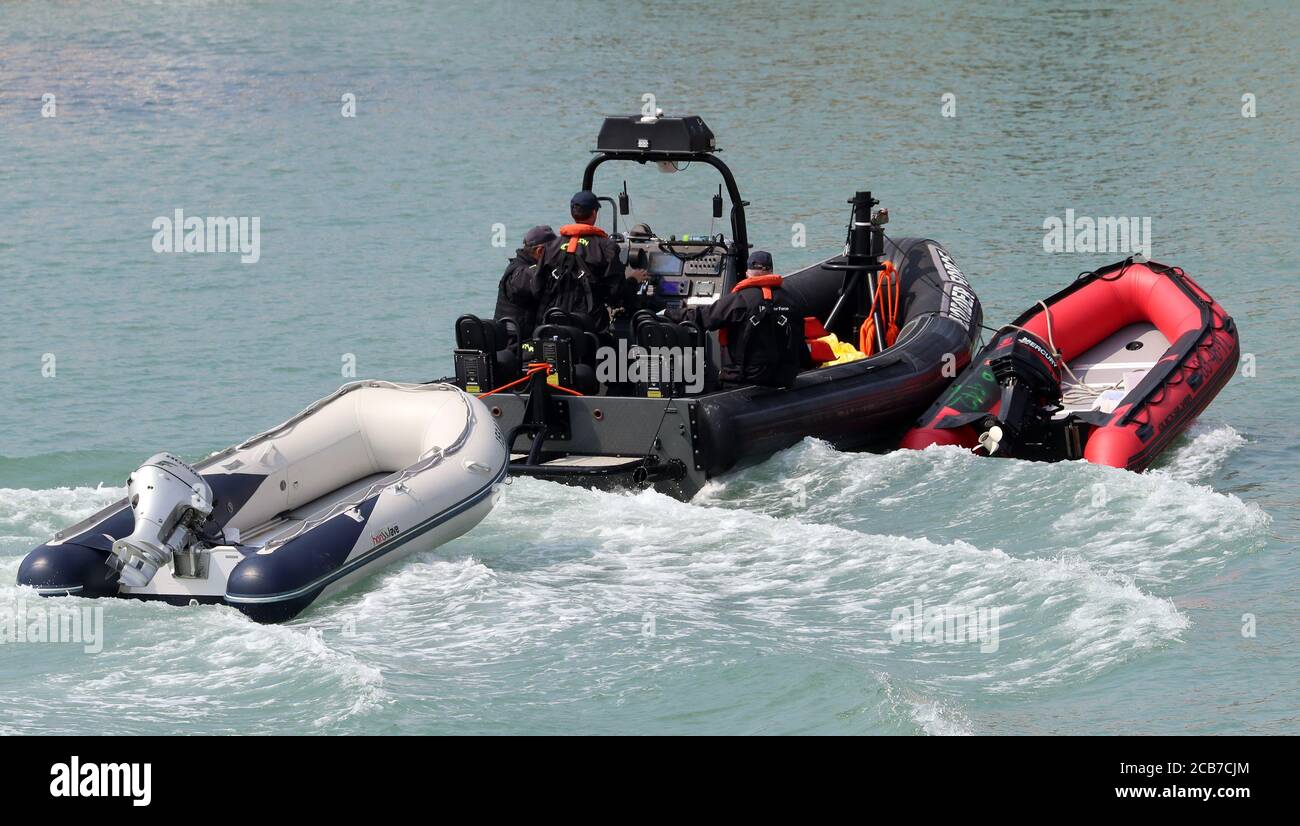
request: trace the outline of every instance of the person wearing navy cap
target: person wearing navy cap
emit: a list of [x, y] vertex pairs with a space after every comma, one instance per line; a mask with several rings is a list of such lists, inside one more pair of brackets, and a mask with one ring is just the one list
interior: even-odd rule
[[594, 223], [595, 215], [600, 209], [600, 201], [594, 193], [587, 190], [576, 192], [571, 200], [570, 211], [574, 220], [580, 223]]
[[707, 331], [722, 331], [719, 336], [726, 357], [719, 373], [725, 383], [788, 387], [792, 386], [798, 373], [812, 364], [809, 347], [804, 338], [805, 320], [809, 314], [797, 294], [784, 288], [783, 277], [773, 273], [773, 259], [768, 251], [756, 250], [748, 257], [745, 277], [715, 303], [699, 307], [696, 319]]
[[538, 266], [549, 244], [558, 237], [549, 225], [537, 225], [528, 230], [523, 239], [522, 245], [508, 264], [499, 284], [494, 319], [499, 320], [510, 318], [518, 324], [521, 337], [528, 338], [536, 325], [540, 311], [541, 285]]
[[598, 330], [603, 330], [609, 323], [611, 310], [622, 305], [629, 291], [619, 247], [596, 223], [601, 203], [594, 193], [584, 189], [571, 197], [570, 212], [573, 223], [561, 227], [557, 238], [549, 243], [541, 265], [543, 287], [539, 311], [544, 312], [552, 307], [590, 315]]
[[769, 252], [761, 250], [756, 250], [748, 257], [746, 276], [750, 277], [769, 274], [773, 274], [773, 258]]

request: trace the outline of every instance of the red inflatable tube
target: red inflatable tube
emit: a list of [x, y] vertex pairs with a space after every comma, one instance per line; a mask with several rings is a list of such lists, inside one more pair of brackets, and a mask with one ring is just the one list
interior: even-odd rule
[[[1179, 268], [1155, 264], [1122, 262], [1085, 276], [1044, 302], [1026, 312], [1012, 324], [1054, 344], [1067, 365], [1116, 332], [1134, 324], [1147, 323], [1158, 329], [1171, 344], [1136, 387], [1131, 388], [1110, 414], [1093, 413], [1077, 418], [1084, 458], [1095, 463], [1134, 470], [1144, 469], [1200, 414], [1234, 374], [1241, 350], [1236, 326], [1223, 308]], [[990, 352], [1005, 341], [1000, 334], [903, 438], [902, 448], [920, 449], [935, 443], [976, 447], [982, 421], [998, 414], [999, 394], [991, 391]], [[1078, 458], [1063, 451], [1053, 459]]]

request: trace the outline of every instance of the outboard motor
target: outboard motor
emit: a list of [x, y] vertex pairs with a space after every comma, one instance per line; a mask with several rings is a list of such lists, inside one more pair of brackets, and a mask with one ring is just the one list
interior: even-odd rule
[[1020, 330], [1010, 330], [990, 359], [989, 367], [1001, 388], [1001, 398], [997, 416], [986, 419], [986, 429], [979, 439], [980, 445], [990, 454], [998, 453], [1032, 458], [1036, 448], [1050, 440], [1052, 415], [1060, 409], [1061, 394], [1060, 359], [1047, 344], [1033, 334]]
[[134, 530], [130, 535], [114, 542], [108, 564], [120, 572], [122, 584], [132, 587], [143, 587], [151, 581], [160, 567], [175, 560], [178, 575], [206, 576], [205, 555], [199, 547], [199, 536], [213, 509], [213, 493], [207, 482], [189, 465], [170, 453], [158, 453], [127, 478], [128, 495], [135, 519]]

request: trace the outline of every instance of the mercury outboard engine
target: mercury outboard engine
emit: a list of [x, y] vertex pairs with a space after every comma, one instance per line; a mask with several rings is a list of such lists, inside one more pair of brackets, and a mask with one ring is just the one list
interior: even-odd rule
[[986, 429], [979, 439], [980, 444], [990, 455], [997, 453], [1033, 459], [1039, 447], [1045, 447], [1052, 438], [1052, 415], [1061, 409], [1060, 359], [1045, 342], [1033, 334], [1020, 330], [1010, 330], [990, 358], [989, 367], [1001, 388], [1001, 398], [997, 416], [986, 419]]
[[134, 530], [130, 535], [114, 542], [108, 564], [120, 572], [122, 584], [132, 587], [143, 587], [151, 581], [160, 567], [175, 560], [179, 575], [206, 576], [202, 563], [206, 558], [199, 547], [199, 536], [213, 509], [213, 494], [209, 485], [194, 469], [174, 455], [159, 452], [127, 478], [128, 495], [135, 519]]

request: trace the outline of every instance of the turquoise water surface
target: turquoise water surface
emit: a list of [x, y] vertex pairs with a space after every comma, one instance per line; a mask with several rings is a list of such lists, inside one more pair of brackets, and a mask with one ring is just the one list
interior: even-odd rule
[[[22, 555], [56, 530], [120, 496], [127, 473], [159, 449], [196, 459], [282, 420], [348, 377], [425, 380], [449, 373], [453, 318], [491, 310], [499, 272], [528, 225], [562, 222], [603, 115], [635, 113], [648, 93], [669, 113], [705, 116], [750, 205], [750, 237], [788, 271], [838, 250], [853, 190], [870, 188], [892, 211], [891, 233], [940, 239], [969, 276], [993, 325], [1121, 254], [1045, 253], [1043, 220], [1064, 214], [1150, 217], [1154, 259], [1181, 266], [1235, 315], [1250, 364], [1154, 469], [1141, 475], [1088, 465], [986, 461], [949, 448], [887, 455], [845, 454], [811, 441], [711, 484], [692, 503], [519, 481], [474, 533], [392, 569], [284, 626], [256, 626], [232, 610], [104, 601], [102, 652], [61, 644], [0, 644], [0, 733], [1298, 733], [1296, 540], [1300, 533], [1297, 253], [1300, 27], [1294, 5], [1131, 3], [872, 4], [762, 1], [724, 17], [715, 3], [0, 3], [0, 626], [31, 610], [34, 595], [12, 584]], [[662, 234], [708, 231], [711, 172], [665, 176], [640, 167], [626, 172], [635, 212]], [[261, 255], [154, 253], [152, 221], [179, 208], [194, 216], [258, 216]], [[916, 603], [1000, 606], [1000, 644], [894, 642], [894, 610]], [[622, 171], [597, 178], [607, 194], [622, 185]], [[356, 118], [342, 117], [343, 95], [355, 95]]]

